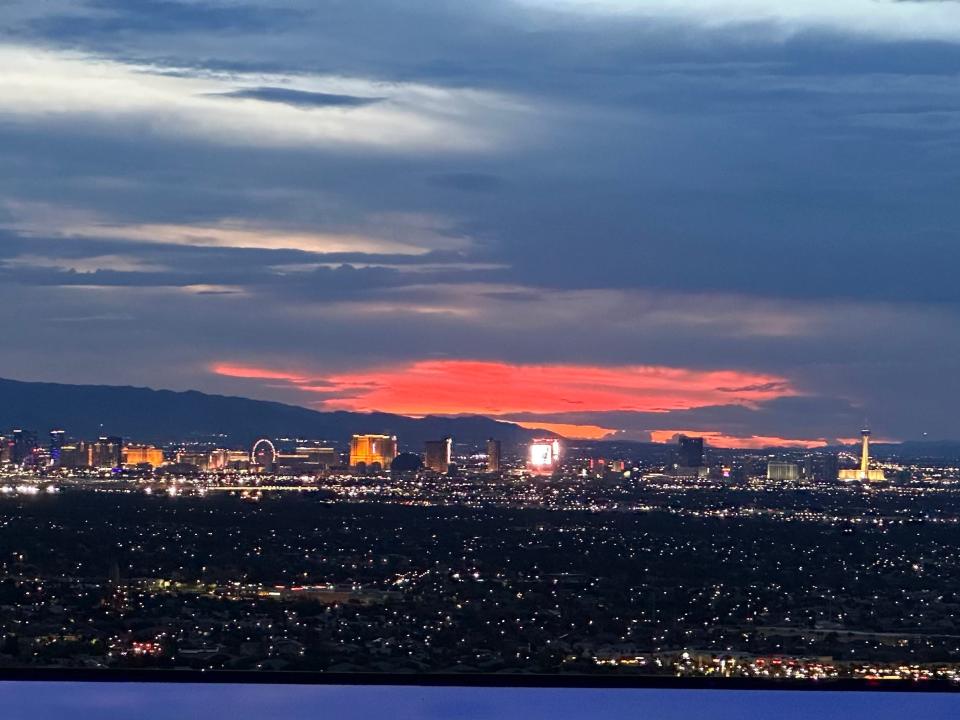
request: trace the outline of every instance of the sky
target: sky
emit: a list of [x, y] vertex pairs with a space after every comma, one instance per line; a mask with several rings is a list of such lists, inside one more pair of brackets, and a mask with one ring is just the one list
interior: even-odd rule
[[779, 443], [810, 447], [853, 437], [868, 422], [878, 440], [960, 439], [958, 228], [960, 93], [960, 2], [937, 0], [491, 0], [476, 4], [448, 0], [8, 0], [0, 6], [0, 296], [8, 317], [0, 375], [14, 379], [194, 389], [334, 409], [422, 414], [484, 414], [579, 436], [664, 441], [680, 432], [704, 434], [715, 445], [752, 447]]

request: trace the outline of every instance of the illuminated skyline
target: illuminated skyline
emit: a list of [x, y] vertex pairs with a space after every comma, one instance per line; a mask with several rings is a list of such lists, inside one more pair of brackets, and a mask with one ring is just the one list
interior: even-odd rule
[[38, 3], [16, 0], [0, 8], [0, 94], [0, 297], [15, 325], [5, 337], [0, 377], [73, 383], [125, 384], [246, 396], [332, 410], [489, 415], [571, 436], [656, 440], [697, 433], [716, 445], [817, 447], [844, 438], [867, 417], [884, 439], [960, 439], [960, 422], [952, 410], [960, 389], [951, 361], [960, 349], [956, 254], [954, 75], [960, 70], [960, 8], [954, 3], [842, 0], [832, 3], [499, 1], [477, 4], [377, 0], [363, 8], [298, 0]]

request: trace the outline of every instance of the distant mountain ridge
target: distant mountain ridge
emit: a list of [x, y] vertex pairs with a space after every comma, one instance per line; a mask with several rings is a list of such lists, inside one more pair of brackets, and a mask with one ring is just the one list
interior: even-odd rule
[[321, 412], [298, 406], [233, 396], [214, 395], [193, 391], [182, 392], [126, 386], [84, 385], [20, 381], [0, 378], [0, 432], [14, 426], [34, 430], [43, 435], [52, 428], [63, 428], [71, 437], [94, 437], [101, 433], [120, 435], [136, 441], [161, 442], [205, 438], [222, 433], [233, 443], [246, 444], [258, 437], [308, 437], [345, 444], [354, 433], [380, 433], [397, 435], [402, 449], [419, 450], [424, 441], [452, 435], [456, 442], [479, 443], [492, 436], [507, 444], [521, 443], [547, 431], [529, 430], [518, 425], [481, 416], [413, 418], [389, 413]]

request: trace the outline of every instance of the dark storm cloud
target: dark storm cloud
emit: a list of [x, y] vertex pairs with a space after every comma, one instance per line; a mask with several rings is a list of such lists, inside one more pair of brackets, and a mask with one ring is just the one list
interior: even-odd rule
[[469, 172], [454, 172], [429, 176], [428, 181], [431, 185], [440, 188], [458, 190], [468, 192], [478, 192], [483, 193], [496, 191], [502, 188], [505, 184], [502, 178], [490, 174]]
[[[0, 282], [37, 286], [86, 286], [144, 288], [156, 287], [229, 286], [225, 292], [236, 293], [241, 289], [290, 303], [328, 301], [362, 298], [373, 299], [403, 288], [435, 285], [441, 283], [484, 282], [495, 278], [496, 270], [463, 266], [463, 254], [440, 251], [411, 255], [354, 252], [317, 253], [249, 248], [217, 248], [130, 242], [122, 240], [27, 238], [0, 231]], [[70, 265], [95, 263], [101, 259], [107, 264], [140, 261], [147, 269], [118, 270], [106, 267], [77, 271]], [[415, 299], [417, 291], [410, 291], [408, 299]], [[161, 264], [162, 270], [148, 269]], [[197, 293], [222, 292], [214, 290]]]
[[[584, 110], [583, 123], [561, 132], [570, 167], [589, 167], [593, 181], [583, 184], [574, 176], [542, 172], [552, 160], [547, 154], [531, 151], [524, 164], [509, 162], [497, 177], [487, 173], [433, 172], [428, 182], [480, 192], [510, 181], [511, 195], [471, 222], [492, 237], [486, 252], [516, 267], [514, 280], [525, 283], [574, 286], [746, 289], [756, 293], [802, 297], [834, 296], [956, 301], [956, 290], [945, 274], [957, 251], [947, 239], [958, 230], [952, 207], [953, 124], [940, 122], [938, 140], [922, 118], [946, 108], [943, 88], [912, 81], [898, 92], [866, 91], [862, 85], [832, 84], [819, 78], [825, 67], [808, 67], [809, 87], [784, 88], [781, 64], [721, 67], [706, 79], [700, 67], [656, 66], [629, 74], [598, 71], [572, 93], [589, 93], [611, 103], [670, 112], [670, 121], [635, 119], [591, 119], [590, 107]], [[136, 167], [182, 167], [186, 181], [160, 187], [212, 215], [239, 207], [229, 185], [267, 186], [276, 181], [345, 194], [362, 209], [361, 185], [378, 184], [377, 202], [471, 215], [470, 203], [425, 197], [406, 185], [416, 160], [402, 167], [372, 158], [352, 158], [349, 169], [333, 158], [201, 150], [205, 202], [199, 204], [188, 165], [196, 158], [196, 148], [173, 149], [157, 146], [131, 151], [144, 157]], [[591, 248], [593, 260], [587, 267], [575, 261], [586, 238], [602, 234], [604, 242]], [[153, 213], [182, 214], [182, 207], [137, 194]], [[901, 281], [905, 273], [942, 273], [921, 284]], [[242, 207], [269, 213], [269, 208], [246, 199]], [[896, 112], [897, 128], [877, 119]], [[786, 283], [780, 273], [784, 264], [796, 275]], [[423, 161], [436, 171], [443, 160]], [[940, 227], [923, 227], [935, 216]], [[868, 271], [870, 283], [854, 276]], [[99, 153], [102, 163], [114, 154]], [[322, 166], [331, 172], [307, 171]]]
[[295, 107], [309, 108], [314, 107], [360, 107], [383, 101], [383, 98], [371, 97], [363, 97], [326, 93], [311, 92], [289, 88], [264, 86], [255, 88], [240, 89], [225, 93], [219, 93], [219, 96], [241, 99], [252, 99], [289, 105]]
[[304, 16], [291, 8], [267, 8], [252, 4], [227, 4], [198, 1], [184, 2], [177, 0], [81, 0], [72, 11], [35, 20], [29, 28], [33, 33], [53, 39], [85, 43], [117, 33], [165, 34], [184, 31], [203, 32], [243, 31], [256, 32], [266, 28], [288, 26]]

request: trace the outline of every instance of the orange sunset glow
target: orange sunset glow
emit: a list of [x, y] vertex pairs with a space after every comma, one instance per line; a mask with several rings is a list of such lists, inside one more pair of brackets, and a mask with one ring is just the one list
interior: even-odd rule
[[283, 382], [304, 392], [319, 396], [319, 406], [328, 410], [379, 411], [410, 415], [445, 414], [482, 414], [496, 416], [525, 413], [620, 411], [663, 412], [715, 405], [746, 405], [797, 394], [787, 379], [774, 375], [738, 370], [702, 370], [657, 366], [523, 365], [492, 361], [454, 360], [427, 360], [357, 372], [324, 375], [229, 364], [216, 364], [211, 368], [216, 374], [229, 377]]
[[677, 435], [684, 435], [702, 437], [708, 445], [718, 448], [759, 449], [770, 447], [789, 447], [809, 449], [826, 446], [828, 442], [824, 439], [790, 439], [772, 436], [735, 436], [716, 431], [682, 430], [655, 430], [650, 433], [652, 442], [663, 443], [671, 443]]
[[601, 440], [609, 437], [617, 432], [615, 429], [594, 425], [585, 425], [566, 423], [557, 423], [534, 421], [518, 421], [505, 418], [503, 419], [528, 429], [543, 430], [568, 438], [575, 439]]

